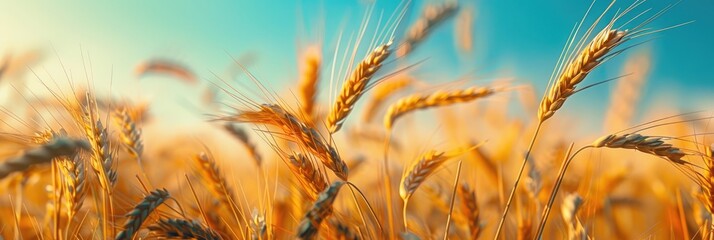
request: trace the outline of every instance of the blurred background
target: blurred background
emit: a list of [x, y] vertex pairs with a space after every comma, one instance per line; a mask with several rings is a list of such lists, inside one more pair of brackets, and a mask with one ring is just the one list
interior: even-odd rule
[[[264, 84], [274, 89], [293, 87], [299, 75], [298, 60], [302, 50], [311, 45], [320, 44], [325, 62], [332, 62], [337, 49], [339, 64], [349, 43], [353, 44], [368, 11], [373, 11], [358, 56], [363, 56], [374, 38], [387, 34], [383, 29], [392, 15], [405, 9], [405, 16], [394, 35], [399, 39], [429, 1], [413, 1], [408, 4], [398, 1], [214, 1], [198, 4], [192, 1], [132, 1], [110, 2], [84, 1], [0, 1], [0, 55], [13, 64], [0, 83], [2, 93], [8, 101], [17, 101], [9, 96], [14, 92], [43, 88], [39, 81], [66, 83], [65, 70], [74, 83], [92, 82], [97, 91], [119, 96], [140, 96], [152, 102], [157, 117], [171, 117], [178, 125], [205, 118], [199, 114], [188, 114], [202, 108], [200, 101], [208, 85], [226, 80], [239, 88], [253, 85], [233, 62], [233, 58], [241, 62]], [[514, 84], [532, 84], [538, 97], [544, 92], [549, 77], [572, 29], [591, 5], [592, 1], [461, 1], [463, 11], [472, 11], [472, 19], [467, 19], [472, 46], [470, 52], [457, 49], [455, 19], [438, 28], [406, 61], [410, 64], [420, 62], [412, 72], [427, 82], [444, 83], [468, 77], [474, 85], [498, 78], [509, 78]], [[710, 57], [714, 52], [714, 0], [684, 0], [647, 26], [654, 30], [693, 21], [686, 25], [636, 39], [629, 44], [642, 43], [598, 69], [585, 81], [592, 83], [623, 75], [623, 63], [630, 55], [645, 54], [650, 56], [650, 68], [641, 93], [640, 112], [658, 106], [691, 111], [711, 106], [714, 101], [714, 72], [710, 71]], [[582, 117], [577, 119], [599, 127], [611, 89], [616, 85], [611, 83], [595, 87], [569, 101], [564, 110]], [[155, 75], [137, 77], [134, 70], [143, 62], [156, 58], [169, 59], [180, 63], [195, 74], [198, 84], [179, 84], [171, 76]], [[676, 2], [664, 0], [646, 1], [635, 13], [654, 8], [648, 15]], [[592, 23], [598, 13], [607, 7], [610, 1], [596, 1], [586, 24]], [[610, 19], [617, 10], [626, 8], [632, 1], [619, 1], [605, 18]], [[331, 67], [323, 67], [323, 76], [329, 76]], [[328, 89], [331, 81], [322, 81], [324, 89]], [[637, 14], [631, 14], [623, 18], [628, 20]], [[589, 111], [577, 111], [586, 106]], [[322, 91], [323, 98], [329, 91]]]

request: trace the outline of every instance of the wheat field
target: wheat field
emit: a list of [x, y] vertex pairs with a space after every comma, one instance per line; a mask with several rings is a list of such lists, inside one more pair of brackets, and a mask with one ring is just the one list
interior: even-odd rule
[[[385, 10], [370, 2], [360, 3], [365, 9], [358, 26], [343, 26], [334, 43], [325, 36], [296, 44], [297, 59], [259, 60], [291, 63], [296, 72], [284, 71], [285, 66], [273, 66], [273, 70], [292, 74], [286, 84], [276, 84], [252, 67], [260, 54], [228, 55], [230, 77], [213, 69], [207, 75], [177, 58], [153, 57], [134, 63], [132, 68], [112, 67], [111, 72], [126, 71], [134, 81], [163, 81], [163, 92], [177, 91], [180, 98], [147, 97], [151, 92], [123, 79], [97, 80], [90, 52], [82, 51], [80, 65], [64, 64], [56, 51], [7, 54], [0, 64], [0, 81], [33, 78], [33, 85], [13, 81], [0, 117], [0, 239], [511, 239], [714, 239], [714, 154], [711, 125], [714, 111], [701, 103], [683, 109], [660, 103], [674, 99], [672, 92], [653, 92], [659, 101], [643, 104], [648, 79], [653, 75], [656, 55], [647, 44], [688, 29], [692, 19], [667, 19], [675, 4], [660, 6], [643, 0], [595, 3], [577, 11], [584, 13], [569, 32], [558, 33], [563, 44], [549, 79], [519, 79], [502, 72], [484, 74], [468, 73], [453, 77], [439, 75], [438, 51], [428, 51], [436, 45], [447, 45], [463, 57], [485, 49], [474, 32], [479, 3], [448, 1], [401, 2]], [[42, 58], [57, 58], [60, 71], [52, 71], [33, 63]], [[449, 34], [452, 42], [438, 40]], [[593, 99], [587, 104], [569, 102]], [[605, 96], [594, 89], [611, 91]]]

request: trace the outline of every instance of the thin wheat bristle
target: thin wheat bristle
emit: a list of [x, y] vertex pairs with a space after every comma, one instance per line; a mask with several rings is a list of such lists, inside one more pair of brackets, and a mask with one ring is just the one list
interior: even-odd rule
[[629, 134], [617, 135], [615, 134], [604, 136], [592, 143], [594, 147], [599, 148], [604, 147], [613, 148], [634, 149], [644, 153], [666, 158], [675, 163], [680, 164], [686, 164], [687, 162], [681, 159], [683, 157], [687, 155], [686, 153], [671, 144], [665, 143], [666, 138], [658, 137], [643, 136], [634, 132], [633, 134]]
[[128, 213], [126, 215], [128, 218], [124, 225], [124, 230], [118, 233], [115, 239], [118, 240], [131, 240], [141, 227], [141, 226], [151, 213], [167, 199], [168, 199], [170, 195], [166, 189], [156, 189], [149, 194]]
[[406, 38], [402, 44], [399, 47], [396, 52], [397, 57], [401, 57], [413, 51], [417, 44], [423, 41], [428, 34], [436, 27], [447, 19], [454, 15], [454, 14], [458, 9], [458, 4], [454, 1], [445, 3], [442, 5], [429, 5], [425, 7], [420, 18], [410, 27], [407, 33]]
[[333, 204], [341, 187], [346, 183], [341, 181], [336, 181], [330, 185], [327, 189], [320, 193], [317, 199], [302, 219], [298, 227], [297, 234], [298, 239], [314, 239], [318, 233], [321, 223], [333, 213]]
[[216, 197], [225, 207], [230, 208], [234, 205], [232, 201], [234, 199], [236, 199], [234, 194], [227, 184], [226, 180], [221, 173], [218, 166], [215, 162], [208, 154], [204, 153], [200, 153], [193, 158], [199, 167], [199, 173], [203, 178], [214, 197]]
[[162, 218], [155, 224], [148, 226], [149, 230], [158, 237], [162, 237], [172, 239], [180, 238], [181, 239], [191, 239], [214, 240], [218, 240], [222, 238], [213, 230], [203, 225], [196, 221], [190, 221], [182, 219], [173, 218], [167, 219]]
[[480, 210], [479, 210], [475, 192], [468, 184], [464, 183], [460, 185], [457, 191], [461, 201], [461, 209], [462, 213], [465, 217], [468, 228], [469, 234], [469, 239], [477, 239], [481, 232], [480, 217]]
[[384, 125], [386, 129], [391, 129], [395, 121], [401, 116], [407, 113], [417, 110], [440, 106], [444, 106], [453, 104], [466, 102], [485, 97], [492, 94], [496, 91], [492, 88], [476, 87], [473, 87], [465, 89], [446, 92], [440, 91], [427, 95], [415, 94], [401, 99], [390, 106], [384, 118]]
[[573, 240], [585, 240], [590, 239], [587, 234], [582, 224], [576, 215], [582, 205], [583, 200], [577, 193], [573, 193], [566, 196], [564, 200], [561, 209], [562, 216], [564, 221], [567, 226], [568, 239]]
[[87, 149], [89, 148], [88, 144], [84, 141], [80, 140], [75, 140], [67, 138], [59, 137], [51, 141], [36, 148], [28, 150], [23, 153], [19, 156], [0, 163], [0, 180], [15, 172], [20, 172], [25, 170], [31, 166], [37, 164], [50, 162], [53, 159], [62, 156], [70, 156], [76, 153], [80, 148]]
[[612, 29], [608, 26], [596, 35], [592, 41], [564, 68], [543, 99], [539, 107], [538, 118], [542, 122], [551, 117], [557, 110], [561, 108], [567, 98], [574, 94], [576, 85], [583, 81], [586, 76], [595, 68], [600, 65], [602, 61], [612, 49], [618, 46], [626, 40], [627, 31]]
[[330, 133], [335, 133], [341, 128], [345, 119], [353, 109], [356, 103], [364, 93], [371, 80], [379, 69], [382, 67], [382, 63], [388, 58], [391, 52], [390, 47], [392, 43], [391, 41], [374, 49], [354, 70], [350, 76], [343, 84], [342, 88], [333, 105], [327, 117], [326, 124]]
[[401, 90], [407, 87], [413, 83], [413, 79], [408, 76], [399, 76], [401, 77], [396, 77], [379, 84], [375, 88], [373, 92], [371, 100], [365, 105], [363, 113], [363, 121], [368, 123], [372, 121], [378, 110], [387, 98]]
[[120, 126], [120, 133], [121, 139], [126, 149], [135, 159], [140, 160], [143, 153], [144, 146], [141, 137], [141, 130], [137, 128], [135, 119], [133, 119], [130, 113], [127, 109], [123, 109], [115, 112], [114, 115], [114, 119], [117, 125]]
[[311, 200], [315, 200], [319, 194], [321, 192], [328, 187], [328, 185], [324, 175], [313, 163], [311, 159], [310, 159], [305, 155], [298, 153], [297, 154], [288, 156], [288, 165], [291, 171], [297, 176], [298, 180], [301, 184], [308, 192], [310, 196]]
[[463, 151], [461, 148], [457, 150], [453, 150], [446, 152], [440, 152], [432, 150], [428, 151], [420, 156], [418, 161], [411, 165], [411, 166], [403, 175], [401, 179], [399, 193], [402, 199], [406, 201], [426, 179], [427, 177], [431, 175], [444, 163], [448, 160], [460, 155]]
[[262, 158], [260, 154], [257, 149], [256, 145], [249, 139], [248, 135], [243, 128], [241, 128], [235, 124], [231, 123], [226, 123], [223, 128], [233, 136], [238, 139], [241, 143], [248, 151], [251, 156], [258, 167], [262, 166]]
[[303, 147], [320, 159], [323, 164], [334, 172], [341, 180], [346, 180], [348, 176], [348, 168], [345, 162], [341, 158], [336, 149], [327, 142], [324, 139], [317, 130], [307, 125], [292, 114], [277, 105], [271, 104], [263, 104], [258, 111], [245, 111], [234, 118], [236, 121], [258, 123], [280, 127], [285, 134], [284, 137], [289, 138]]
[[300, 105], [304, 119], [308, 123], [312, 122], [312, 120], [318, 88], [317, 87], [319, 83], [320, 77], [319, 75], [320, 71], [321, 58], [318, 51], [315, 49], [307, 50], [304, 59], [304, 63], [301, 77], [298, 88], [298, 94], [300, 98]]

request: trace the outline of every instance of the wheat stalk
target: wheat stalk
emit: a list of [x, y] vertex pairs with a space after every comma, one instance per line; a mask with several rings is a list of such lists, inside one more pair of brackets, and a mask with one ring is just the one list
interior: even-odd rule
[[413, 51], [417, 44], [423, 41], [428, 34], [441, 23], [452, 16], [458, 9], [458, 5], [455, 1], [451, 1], [443, 4], [444, 5], [429, 5], [425, 7], [420, 18], [409, 28], [405, 40], [399, 47], [396, 52], [397, 57], [401, 57]]
[[321, 192], [328, 187], [325, 177], [319, 169], [315, 167], [311, 159], [309, 159], [306, 155], [298, 154], [288, 156], [288, 165], [291, 171], [297, 176], [298, 180], [308, 192], [310, 195], [311, 200], [315, 200], [320, 192]]
[[391, 129], [395, 121], [401, 116], [407, 113], [417, 110], [440, 106], [443, 106], [470, 101], [488, 96], [495, 92], [492, 88], [472, 87], [466, 89], [447, 92], [440, 91], [427, 95], [415, 94], [401, 99], [390, 106], [384, 118], [384, 125], [386, 129]]
[[363, 122], [371, 122], [380, 107], [384, 102], [388, 98], [392, 95], [403, 89], [407, 87], [413, 83], [413, 79], [407, 76], [403, 76], [390, 79], [376, 86], [373, 92], [371, 100], [365, 105], [363, 112]]
[[374, 49], [354, 70], [350, 76], [343, 84], [342, 89], [336, 99], [327, 117], [326, 125], [330, 133], [335, 133], [340, 129], [345, 119], [353, 109], [356, 103], [366, 90], [371, 80], [379, 69], [381, 68], [383, 63], [391, 53], [390, 47], [392, 43], [391, 41]]
[[167, 199], [168, 199], [170, 195], [166, 189], [156, 189], [149, 194], [128, 213], [126, 215], [128, 218], [124, 225], [124, 230], [118, 233], [115, 239], [118, 240], [128, 240], [132, 239], [134, 235], [138, 232], [141, 227], [143, 223], [153, 211]]
[[172, 238], [191, 239], [213, 240], [217, 240], [221, 239], [218, 233], [211, 229], [202, 225], [199, 222], [173, 218], [167, 219], [162, 218], [155, 224], [148, 226], [148, 229], [153, 233], [158, 235], [158, 237]]
[[256, 164], [259, 168], [262, 164], [262, 158], [255, 144], [251, 142], [245, 130], [232, 123], [226, 123], [223, 128], [233, 136], [238, 139], [241, 144], [246, 148]]
[[346, 180], [348, 176], [348, 169], [346, 164], [339, 155], [336, 149], [323, 139], [317, 130], [305, 124], [292, 114], [277, 105], [271, 104], [263, 104], [258, 111], [244, 111], [233, 119], [240, 122], [247, 122], [258, 123], [280, 127], [286, 135], [285, 136], [303, 147], [320, 159], [323, 164], [334, 172], [341, 180]]
[[335, 181], [330, 186], [320, 193], [317, 199], [309, 210], [302, 219], [298, 227], [297, 234], [298, 239], [313, 239], [318, 233], [321, 223], [331, 215], [333, 211], [333, 204], [341, 187], [346, 183], [341, 181]]

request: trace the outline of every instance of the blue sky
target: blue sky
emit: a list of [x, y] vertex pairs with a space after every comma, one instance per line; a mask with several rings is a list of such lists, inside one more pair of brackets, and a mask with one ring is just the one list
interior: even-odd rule
[[[165, 78], [154, 77], [138, 80], [132, 75], [133, 68], [141, 61], [156, 57], [175, 59], [186, 64], [203, 80], [216, 81], [213, 75], [226, 76], [233, 56], [254, 55], [256, 60], [250, 67], [251, 72], [268, 85], [277, 88], [291, 87], [298, 75], [297, 52], [311, 42], [323, 42], [324, 59], [331, 61], [339, 34], [343, 33], [342, 47], [357, 30], [369, 5], [366, 0], [322, 1], [212, 1], [199, 4], [193, 1], [0, 1], [0, 52], [14, 52], [35, 49], [42, 51], [44, 58], [36, 67], [46, 68], [51, 75], [61, 73], [58, 55], [76, 79], [83, 81], [82, 53], [87, 63], [89, 58], [97, 89], [106, 89], [111, 75], [114, 83], [112, 91], [146, 95], [156, 102], [168, 104], [195, 99], [202, 93], [199, 88], [177, 84]], [[458, 53], [453, 43], [453, 23], [448, 23], [438, 29], [406, 62], [426, 61], [417, 68], [417, 73], [435, 83], [451, 81], [468, 73], [483, 78], [514, 77], [516, 83], [534, 84], [539, 94], [543, 92], [548, 78], [572, 27], [583, 15], [592, 1], [489, 1], [459, 1], [461, 5], [475, 8], [474, 37], [474, 53], [466, 55]], [[632, 43], [648, 41], [605, 65], [585, 81], [593, 82], [621, 75], [622, 63], [628, 53], [649, 50], [653, 57], [652, 71], [643, 97], [650, 102], [669, 102], [674, 107], [690, 110], [711, 106], [714, 101], [714, 73], [710, 69], [714, 46], [714, 0], [685, 0], [649, 26], [655, 29], [695, 20], [688, 25], [636, 40]], [[574, 109], [594, 102], [605, 109], [604, 101], [612, 85], [605, 85], [590, 90], [568, 103]], [[382, 13], [382, 27], [391, 13], [399, 8], [399, 1], [377, 1], [370, 26], [376, 26]], [[401, 30], [417, 17], [424, 1], [413, 1]], [[649, 8], [660, 9], [673, 1], [646, 1], [639, 11]], [[595, 4], [593, 15], [602, 11], [609, 2], [600, 0]], [[631, 1], [619, 1], [615, 8], [625, 8]], [[368, 49], [365, 43], [359, 57]], [[588, 114], [598, 115], [603, 113], [595, 111]], [[174, 105], [171, 111], [183, 107]]]

